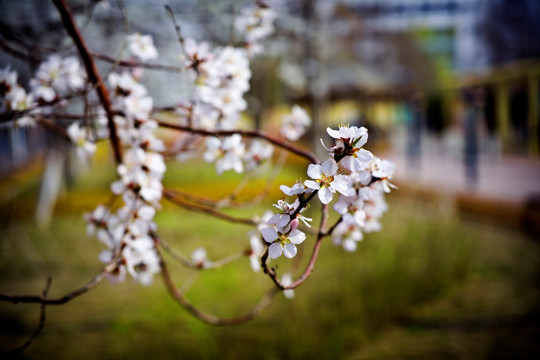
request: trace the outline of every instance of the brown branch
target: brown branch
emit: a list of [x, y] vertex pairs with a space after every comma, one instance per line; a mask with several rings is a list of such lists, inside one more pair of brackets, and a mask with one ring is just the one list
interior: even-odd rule
[[311, 257], [302, 275], [294, 282], [288, 286], [284, 286], [281, 282], [274, 268], [269, 268], [267, 263], [268, 257], [268, 248], [261, 259], [261, 266], [264, 272], [269, 276], [279, 289], [284, 290], [289, 289], [293, 289], [297, 287], [303, 283], [311, 274], [318, 256], [322, 240], [327, 234], [324, 230], [328, 219], [328, 204], [322, 206], [322, 214], [317, 237], [312, 253]]
[[48, 130], [53, 132], [58, 135], [64, 138], [70, 142], [72, 142], [72, 141], [67, 132], [65, 129], [59, 126], [52, 122], [46, 120], [42, 118], [36, 118], [35, 120], [37, 124], [38, 124]]
[[182, 72], [184, 69], [180, 67], [158, 64], [153, 64], [142, 62], [130, 60], [119, 60], [113, 57], [103, 54], [95, 53], [90, 54], [95, 58], [109, 63], [115, 64], [116, 66], [127, 67], [131, 68], [138, 67], [153, 70], [162, 70], [176, 72]]
[[292, 153], [307, 159], [312, 163], [319, 163], [319, 161], [314, 154], [301, 148], [286, 142], [276, 137], [264, 133], [258, 130], [216, 130], [212, 131], [201, 129], [194, 129], [190, 127], [173, 124], [166, 122], [157, 120], [158, 125], [165, 128], [207, 136], [219, 137], [220, 136], [230, 136], [235, 134], [239, 134], [244, 137], [253, 138], [259, 138], [264, 139], [271, 143]]
[[61, 16], [65, 29], [72, 38], [77, 48], [85, 66], [90, 82], [95, 86], [98, 96], [107, 116], [110, 139], [113, 150], [116, 163], [119, 164], [122, 162], [122, 151], [117, 133], [116, 126], [114, 122], [114, 113], [108, 91], [103, 82], [100, 74], [83, 37], [76, 25], [72, 15], [65, 0], [53, 0]]
[[175, 192], [164, 188], [163, 193], [163, 197], [172, 203], [187, 209], [196, 211], [208, 214], [213, 216], [233, 223], [237, 223], [249, 225], [256, 225], [255, 221], [251, 219], [235, 217], [224, 213], [209, 207], [207, 207], [197, 204], [190, 203], [186, 201], [179, 198], [175, 193]]
[[285, 289], [293, 289], [297, 287], [305, 281], [311, 274], [315, 265], [325, 232], [324, 229], [326, 225], [328, 218], [328, 204], [324, 204], [322, 208], [321, 222], [319, 226], [319, 232], [313, 250], [310, 260], [303, 274], [294, 282], [290, 285], [285, 287]]
[[[37, 328], [27, 341], [22, 345], [8, 352], [11, 353], [20, 353], [24, 351], [28, 346], [30, 346], [34, 339], [39, 335], [43, 328], [46, 318], [46, 312], [45, 314], [46, 305], [45, 303], [41, 303], [40, 318]], [[52, 280], [52, 278], [48, 277], [45, 287], [42, 293], [42, 296], [45, 297], [47, 296], [49, 291]]]
[[173, 24], [174, 25], [178, 40], [180, 44], [181, 48], [185, 55], [188, 55], [185, 49], [185, 40], [181, 32], [181, 28], [178, 22], [177, 21], [173, 11], [169, 4], [164, 5], [164, 6], [170, 17]]
[[76, 298], [77, 297], [86, 293], [95, 287], [98, 283], [102, 281], [106, 274], [111, 271], [113, 264], [108, 264], [101, 272], [85, 285], [68, 293], [61, 297], [57, 298], [47, 298], [46, 296], [32, 295], [13, 295], [0, 292], [0, 301], [10, 302], [14, 304], [23, 303], [38, 303], [50, 305], [62, 305]]
[[199, 270], [216, 269], [220, 268], [225, 265], [237, 260], [247, 255], [249, 253], [246, 251], [242, 251], [231, 255], [216, 261], [212, 261], [207, 263], [196, 263], [181, 255], [174, 251], [171, 247], [166, 241], [161, 238], [154, 236], [155, 240], [156, 238], [163, 249], [169, 253], [174, 260], [189, 268]]
[[[277, 165], [272, 167], [272, 172], [266, 180], [263, 190], [250, 199], [241, 202], [235, 200], [241, 191], [245, 187], [244, 180], [248, 178], [244, 176], [243, 182], [236, 187], [231, 194], [221, 199], [213, 199], [176, 190], [173, 190], [176, 194], [189, 201], [213, 208], [221, 208], [225, 207], [234, 208], [241, 208], [255, 205], [265, 198], [270, 192], [273, 184], [284, 164], [287, 156], [287, 152], [282, 152]], [[251, 171], [250, 175], [254, 173]]]
[[195, 307], [175, 285], [171, 277], [165, 262], [158, 251], [161, 261], [161, 271], [162, 279], [170, 295], [174, 299], [192, 315], [197, 318], [211, 325], [222, 326], [238, 325], [253, 319], [260, 312], [269, 304], [271, 300], [279, 291], [275, 288], [274, 288], [267, 292], [255, 305], [250, 311], [240, 316], [232, 318], [220, 318], [210, 314], [203, 312]]
[[0, 47], [2, 48], [8, 53], [15, 57], [17, 57], [30, 62], [36, 64], [40, 62], [40, 59], [37, 57], [21, 51], [11, 46], [7, 43], [5, 42], [3, 38], [0, 37]]
[[331, 235], [337, 226], [342, 222], [343, 218], [341, 215], [338, 220], [323, 234], [321, 235], [324, 237]]

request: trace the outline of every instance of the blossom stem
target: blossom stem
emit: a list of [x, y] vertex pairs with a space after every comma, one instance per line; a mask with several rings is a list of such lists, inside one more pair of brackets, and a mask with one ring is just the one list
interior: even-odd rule
[[305, 269], [303, 274], [294, 282], [290, 285], [283, 288], [286, 289], [293, 289], [297, 287], [303, 283], [311, 274], [313, 270], [315, 263], [317, 259], [321, 244], [325, 234], [324, 229], [326, 225], [328, 218], [328, 204], [324, 204], [322, 208], [321, 222], [319, 226], [319, 231], [313, 250], [310, 260]]

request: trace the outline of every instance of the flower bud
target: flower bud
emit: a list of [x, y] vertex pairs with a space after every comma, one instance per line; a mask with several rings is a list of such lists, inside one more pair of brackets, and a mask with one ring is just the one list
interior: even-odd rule
[[290, 223], [290, 227], [291, 231], [296, 230], [299, 224], [299, 220], [295, 218], [296, 219], [293, 219]]

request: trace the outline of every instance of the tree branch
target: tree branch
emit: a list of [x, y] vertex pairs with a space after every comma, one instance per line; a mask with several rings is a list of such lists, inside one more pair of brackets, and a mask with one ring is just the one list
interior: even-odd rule
[[102, 281], [106, 274], [110, 272], [112, 264], [108, 264], [101, 272], [85, 285], [68, 293], [61, 297], [57, 298], [48, 298], [43, 295], [13, 295], [0, 292], [0, 301], [10, 302], [14, 304], [23, 303], [38, 303], [50, 305], [62, 305], [76, 298], [77, 297], [86, 293], [95, 287], [98, 283]]
[[168, 243], [160, 237], [154, 236], [155, 239], [157, 239], [162, 248], [169, 253], [173, 259], [185, 266], [189, 268], [197, 270], [217, 269], [227, 264], [237, 260], [247, 255], [249, 253], [246, 251], [242, 251], [231, 255], [226, 257], [219, 260], [206, 263], [195, 263], [187, 258], [181, 255], [174, 251]]
[[[28, 346], [30, 346], [34, 339], [39, 335], [43, 328], [46, 318], [46, 312], [45, 314], [46, 305], [45, 303], [41, 303], [40, 318], [37, 328], [27, 341], [22, 345], [8, 352], [11, 353], [20, 353], [24, 351]], [[45, 287], [42, 293], [42, 297], [47, 297], [50, 286], [52, 281], [52, 277], [48, 277]]]
[[158, 64], [153, 64], [142, 62], [130, 60], [119, 60], [113, 57], [103, 54], [95, 53], [91, 53], [92, 56], [97, 59], [100, 60], [117, 65], [117, 66], [133, 68], [138, 67], [153, 70], [160, 70], [176, 72], [182, 72], [184, 69], [180, 67]]
[[274, 288], [267, 292], [255, 305], [250, 311], [240, 316], [232, 318], [220, 318], [210, 314], [201, 311], [194, 306], [174, 284], [164, 260], [158, 252], [161, 260], [161, 271], [162, 279], [170, 295], [174, 299], [192, 315], [197, 318], [211, 325], [222, 326], [238, 325], [253, 319], [260, 312], [269, 304], [271, 300], [279, 291], [275, 288]]
[[213, 216], [233, 223], [237, 223], [249, 225], [256, 225], [255, 221], [251, 219], [245, 218], [240, 218], [229, 215], [209, 207], [207, 207], [197, 204], [190, 203], [179, 198], [172, 190], [164, 189], [163, 192], [163, 197], [173, 203], [184, 208], [208, 214]]
[[108, 90], [105, 86], [100, 74], [83, 37], [76, 25], [73, 17], [65, 0], [52, 0], [60, 13], [62, 20], [67, 32], [72, 38], [78, 50], [87, 72], [90, 82], [95, 86], [101, 103], [107, 115], [110, 138], [115, 160], [118, 165], [122, 162], [122, 151], [117, 133], [116, 126], [114, 122], [114, 114]]
[[296, 146], [288, 143], [276, 137], [269, 135], [257, 130], [216, 130], [212, 131], [201, 129], [194, 129], [190, 127], [173, 124], [166, 122], [157, 120], [158, 125], [162, 127], [184, 132], [206, 136], [211, 136], [215, 137], [224, 136], [230, 136], [235, 134], [239, 134], [243, 137], [264, 139], [271, 143], [292, 153], [305, 158], [312, 163], [319, 163], [319, 161], [314, 154]]

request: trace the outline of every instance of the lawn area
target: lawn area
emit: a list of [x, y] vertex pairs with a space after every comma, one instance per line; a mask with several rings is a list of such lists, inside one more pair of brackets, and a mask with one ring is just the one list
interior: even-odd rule
[[[168, 296], [158, 276], [148, 288], [128, 281], [114, 286], [104, 282], [92, 291], [63, 306], [48, 306], [44, 331], [20, 357], [35, 359], [66, 358], [110, 359], [122, 358], [141, 359], [344, 359], [407, 358], [430, 359], [527, 358], [540, 352], [536, 341], [540, 332], [538, 312], [539, 244], [522, 234], [511, 230], [456, 219], [447, 203], [416, 198], [400, 191], [389, 195], [390, 209], [383, 219], [383, 231], [366, 236], [355, 253], [346, 253], [328, 241], [324, 243], [314, 272], [291, 301], [280, 295], [253, 321], [236, 327], [213, 327], [194, 319]], [[48, 275], [54, 276], [50, 296], [58, 296], [86, 282], [101, 269], [97, 256], [104, 247], [97, 240], [87, 238], [81, 213], [92, 210], [98, 201], [107, 201], [107, 177], [101, 173], [93, 177], [88, 175], [76, 186], [63, 194], [57, 207], [57, 215], [48, 229], [42, 231], [21, 214], [31, 208], [31, 193], [10, 205], [11, 218], [3, 208], [0, 255], [0, 291], [12, 293], [40, 293]], [[219, 269], [201, 272], [186, 269], [170, 260], [170, 267], [178, 286], [187, 290], [187, 296], [203, 310], [223, 317], [244, 313], [273, 284], [263, 273], [253, 273], [246, 258]], [[165, 204], [156, 219], [160, 235], [183, 254], [188, 255], [198, 246], [205, 246], [211, 259], [218, 259], [247, 247], [249, 226], [232, 224]], [[192, 164], [187, 167], [172, 167], [164, 184], [185, 191], [200, 189], [199, 195], [211, 197], [226, 193], [240, 178], [234, 174], [216, 177], [211, 166]], [[37, 326], [40, 306], [0, 303], [0, 350], [6, 350], [23, 343]], [[256, 214], [262, 214], [279, 195], [275, 187], [281, 183], [291, 184], [303, 175], [303, 170], [289, 166], [278, 179], [268, 200], [256, 206]], [[254, 194], [265, 182], [260, 178], [246, 188], [247, 194]], [[280, 273], [285, 272], [291, 262], [281, 259], [276, 262]], [[314, 240], [309, 239], [301, 247], [308, 255]], [[241, 209], [233, 214], [253, 214]]]

